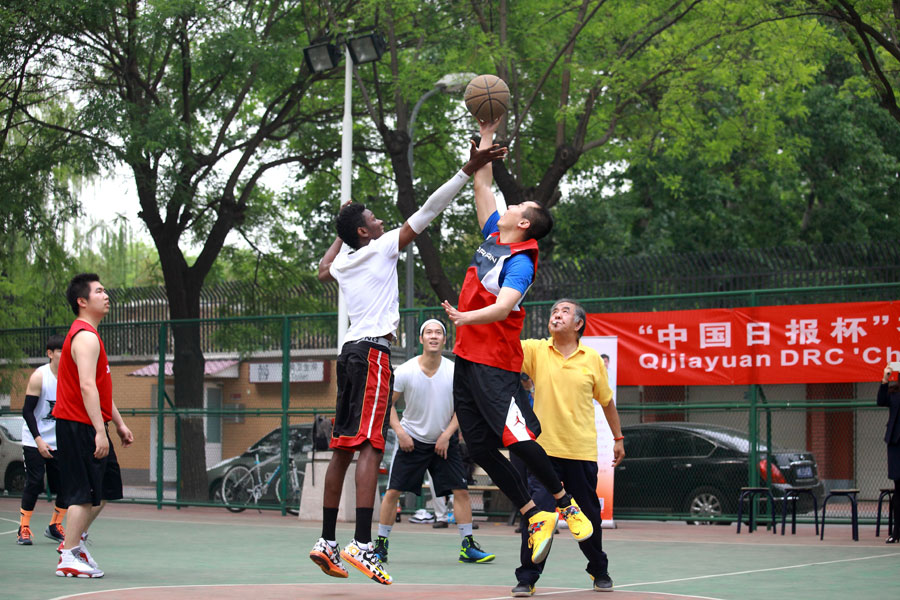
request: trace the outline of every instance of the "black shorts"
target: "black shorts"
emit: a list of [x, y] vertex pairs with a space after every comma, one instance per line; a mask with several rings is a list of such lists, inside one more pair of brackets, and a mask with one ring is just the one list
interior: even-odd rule
[[438, 496], [447, 496], [455, 490], [467, 489], [466, 468], [462, 460], [458, 438], [454, 435], [450, 440], [446, 460], [435, 452], [435, 445], [421, 442], [413, 438], [414, 447], [412, 451], [406, 452], [396, 446], [389, 477], [389, 488], [421, 495], [421, 490], [426, 470], [430, 472], [434, 486], [435, 492]]
[[69, 505], [77, 505], [90, 504], [98, 507], [103, 500], [115, 500], [123, 498], [122, 479], [113, 444], [107, 432], [109, 443], [109, 452], [106, 457], [99, 459], [94, 458], [95, 444], [95, 431], [92, 425], [57, 418], [56, 425], [59, 467], [63, 492]]
[[[53, 458], [49, 459], [42, 456], [36, 447], [23, 446], [23, 453], [26, 476], [25, 490], [38, 497], [45, 490], [44, 483], [44, 477], [46, 472], [46, 480], [51, 493], [59, 495], [61, 490], [60, 477], [57, 456], [58, 451], [52, 450]], [[57, 505], [61, 507], [66, 505], [58, 501]]]
[[455, 363], [453, 388], [454, 406], [461, 430], [468, 446], [473, 455], [482, 449], [505, 447], [517, 442], [536, 439], [540, 432], [540, 426], [529, 401], [527, 392], [522, 387], [519, 373], [472, 362], [457, 356]]
[[385, 436], [388, 427], [393, 385], [393, 371], [390, 360], [390, 349], [386, 346], [363, 341], [345, 342], [337, 361], [337, 399], [334, 424], [330, 447], [347, 450], [356, 450], [368, 440], [375, 449], [383, 451], [385, 446]]

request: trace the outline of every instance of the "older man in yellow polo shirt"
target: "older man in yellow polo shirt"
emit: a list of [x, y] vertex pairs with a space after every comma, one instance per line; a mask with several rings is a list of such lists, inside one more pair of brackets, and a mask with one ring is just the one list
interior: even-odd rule
[[[588, 561], [587, 572], [592, 577], [594, 591], [613, 591], [613, 583], [608, 572], [608, 559], [602, 548], [601, 523], [601, 507], [596, 493], [598, 469], [597, 443], [593, 399], [600, 403], [615, 440], [613, 465], [617, 465], [625, 455], [620, 423], [609, 386], [606, 367], [601, 357], [595, 350], [580, 343], [586, 324], [586, 315], [582, 306], [574, 300], [560, 299], [553, 305], [548, 326], [551, 338], [539, 340], [531, 339], [522, 341], [524, 360], [522, 369], [534, 382], [534, 411], [541, 424], [541, 433], [537, 440], [550, 458], [559, 477], [593, 525], [594, 535], [578, 544]], [[546, 563], [533, 564], [527, 542], [527, 535], [523, 533], [520, 556], [521, 566], [516, 570], [517, 586], [512, 590], [514, 598], [534, 595], [534, 587]], [[554, 510], [553, 497], [529, 475], [529, 483], [535, 501], [542, 510]]]

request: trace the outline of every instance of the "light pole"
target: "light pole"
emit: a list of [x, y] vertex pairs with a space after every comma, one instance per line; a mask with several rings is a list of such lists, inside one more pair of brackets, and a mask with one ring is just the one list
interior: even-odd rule
[[[409, 140], [407, 153], [411, 179], [414, 183], [414, 160], [413, 156], [414, 140], [414, 127], [417, 116], [422, 105], [429, 98], [440, 92], [453, 93], [462, 91], [468, 83], [478, 75], [474, 73], [452, 73], [444, 76], [435, 83], [433, 88], [423, 94], [417, 101], [411, 113], [408, 125], [408, 134]], [[406, 247], [406, 309], [414, 309], [414, 278], [413, 243]], [[406, 344], [407, 358], [412, 357], [415, 352], [416, 341], [415, 330], [415, 322], [413, 314], [409, 312], [407, 316], [406, 330], [407, 334]]]
[[[379, 33], [374, 32], [345, 40], [341, 35], [337, 40], [338, 45], [344, 46], [345, 73], [342, 136], [341, 173], [341, 206], [351, 199], [352, 175], [352, 82], [353, 66], [379, 60], [383, 54], [386, 47], [383, 39]], [[338, 47], [329, 40], [319, 41], [303, 49], [305, 60], [311, 71], [317, 73], [337, 68], [341, 53]], [[345, 298], [338, 288], [338, 320], [337, 347], [340, 352], [349, 322]]]

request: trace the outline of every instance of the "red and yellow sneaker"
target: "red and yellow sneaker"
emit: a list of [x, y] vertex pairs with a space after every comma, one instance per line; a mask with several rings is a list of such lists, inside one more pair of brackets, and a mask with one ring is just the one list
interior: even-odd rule
[[529, 518], [528, 529], [528, 544], [532, 549], [532, 561], [536, 564], [543, 562], [548, 554], [553, 540], [553, 536], [558, 518], [556, 512], [542, 511]]
[[565, 519], [569, 529], [575, 540], [580, 542], [590, 538], [593, 532], [593, 525], [574, 500], [572, 500], [570, 505], [564, 508], [558, 509], [560, 513]]

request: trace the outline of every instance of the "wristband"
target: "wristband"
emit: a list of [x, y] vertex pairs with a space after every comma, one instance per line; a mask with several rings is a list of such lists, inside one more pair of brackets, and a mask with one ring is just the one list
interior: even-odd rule
[[624, 436], [620, 436], [622, 437], [614, 437], [613, 440], [615, 441], [619, 441], [624, 440]]

